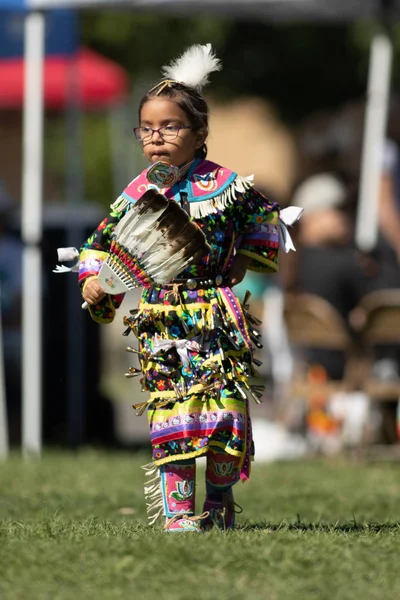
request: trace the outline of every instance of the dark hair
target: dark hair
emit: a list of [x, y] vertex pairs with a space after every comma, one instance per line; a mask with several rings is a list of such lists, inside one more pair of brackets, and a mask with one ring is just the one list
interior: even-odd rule
[[[138, 113], [140, 122], [142, 107], [150, 100], [154, 98], [165, 98], [174, 101], [186, 114], [190, 122], [191, 126], [198, 130], [202, 130], [207, 138], [208, 132], [208, 125], [209, 111], [207, 103], [201, 94], [194, 88], [192, 88], [178, 82], [168, 82], [163, 89], [159, 90], [163, 83], [162, 81], [156, 86], [148, 91], [142, 99], [140, 103]], [[196, 158], [206, 158], [207, 152], [207, 147], [204, 142], [203, 146], [196, 151]]]

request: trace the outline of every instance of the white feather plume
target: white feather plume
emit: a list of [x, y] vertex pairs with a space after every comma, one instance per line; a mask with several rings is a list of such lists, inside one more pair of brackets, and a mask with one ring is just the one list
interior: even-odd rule
[[209, 81], [208, 75], [212, 72], [221, 70], [222, 66], [221, 61], [217, 58], [212, 49], [211, 44], [204, 45], [194, 45], [190, 47], [179, 57], [171, 63], [162, 68], [162, 72], [165, 78], [180, 82], [188, 86], [201, 90], [203, 86], [207, 85]]

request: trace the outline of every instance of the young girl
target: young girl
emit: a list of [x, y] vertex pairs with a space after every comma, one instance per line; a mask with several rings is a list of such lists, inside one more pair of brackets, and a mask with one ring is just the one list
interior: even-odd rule
[[[163, 71], [164, 78], [143, 97], [139, 110], [139, 126], [133, 130], [151, 166], [132, 181], [112, 206], [112, 210], [81, 249], [79, 277], [83, 295], [93, 319], [100, 323], [111, 322], [122, 297], [105, 295], [96, 278], [102, 263], [106, 257], [114, 227], [140, 197], [150, 188], [160, 189], [165, 196], [181, 204], [205, 235], [211, 248], [207, 256], [185, 269], [171, 285], [144, 289], [138, 310], [123, 320], [138, 336], [143, 388], [151, 393], [148, 402], [133, 406], [141, 413], [147, 407], [154, 463], [143, 467], [152, 478], [145, 487], [150, 523], [163, 514], [166, 518], [165, 529], [173, 532], [196, 531], [216, 525], [227, 530], [234, 527], [235, 517], [232, 487], [239, 479], [248, 480], [253, 449], [248, 397], [258, 400], [262, 388], [249, 384], [249, 378], [254, 375], [252, 341], [259, 345], [258, 334], [254, 329], [255, 320], [233, 294], [231, 287], [242, 280], [248, 268], [263, 272], [277, 271], [280, 223], [278, 204], [272, 204], [254, 189], [250, 180], [207, 160], [208, 108], [201, 92], [210, 72], [220, 70], [220, 64], [213, 54], [210, 45], [192, 47]], [[195, 458], [206, 455], [206, 495], [202, 515], [195, 517]], [[171, 165], [175, 167], [176, 181], [161, 189], [154, 184]]]

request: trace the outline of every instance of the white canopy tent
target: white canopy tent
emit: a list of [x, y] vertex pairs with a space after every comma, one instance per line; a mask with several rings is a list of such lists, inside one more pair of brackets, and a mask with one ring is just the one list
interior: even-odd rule
[[93, 7], [97, 9], [103, 6], [115, 8], [121, 6], [147, 12], [156, 11], [168, 14], [193, 15], [197, 13], [204, 14], [208, 13], [217, 15], [244, 18], [255, 18], [275, 22], [304, 21], [344, 21], [353, 20], [365, 16], [377, 17], [384, 6], [390, 6], [395, 12], [400, 6], [400, 0], [394, 0], [336, 0], [332, 2], [328, 0], [114, 0], [27, 0], [30, 10], [67, 7], [72, 8]]
[[[395, 13], [400, 13], [400, 0], [336, 0], [332, 2], [324, 0], [0, 0], [0, 8], [17, 8], [26, 10], [25, 39], [25, 87], [23, 153], [22, 216], [22, 235], [25, 245], [23, 269], [23, 450], [28, 453], [41, 453], [41, 319], [40, 314], [41, 282], [40, 278], [41, 264], [40, 244], [42, 233], [42, 168], [44, 21], [42, 11], [58, 8], [125, 8], [130, 10], [185, 15], [208, 14], [262, 20], [274, 22], [346, 21], [364, 17], [380, 17], [382, 8], [390, 7]], [[358, 234], [360, 245], [365, 249], [373, 247], [375, 222], [367, 216], [375, 215], [371, 207], [376, 200], [379, 171], [376, 149], [382, 142], [385, 129], [390, 72], [391, 44], [387, 36], [381, 36], [373, 43], [369, 87], [371, 103], [368, 108], [363, 156], [362, 195], [360, 205]], [[366, 231], [371, 232], [367, 238], [362, 239]]]

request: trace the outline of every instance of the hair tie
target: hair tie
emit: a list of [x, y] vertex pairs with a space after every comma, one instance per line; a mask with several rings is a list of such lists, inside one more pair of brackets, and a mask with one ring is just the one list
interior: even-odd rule
[[157, 90], [156, 94], [154, 95], [158, 95], [167, 87], [172, 87], [173, 83], [174, 84], [180, 83], [178, 81], [170, 79], [165, 79], [160, 82], [154, 86], [154, 87], [149, 90], [149, 94], [155, 90]]

